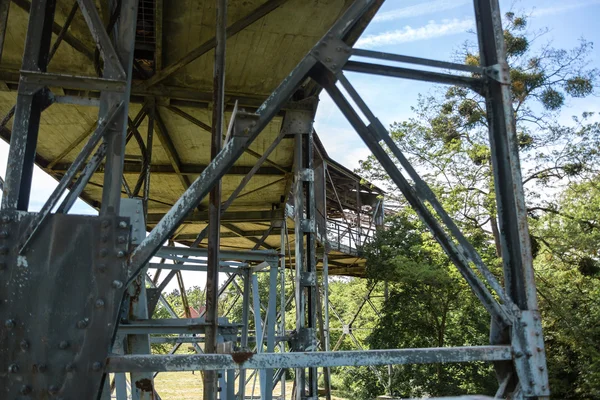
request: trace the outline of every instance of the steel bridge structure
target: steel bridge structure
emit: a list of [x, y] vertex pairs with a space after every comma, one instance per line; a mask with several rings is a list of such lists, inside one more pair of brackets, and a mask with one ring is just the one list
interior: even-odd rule
[[[0, 85], [1, 137], [10, 144], [0, 215], [0, 399], [160, 399], [153, 377], [163, 371], [203, 371], [204, 399], [245, 399], [247, 381], [256, 373], [262, 400], [272, 400], [275, 386], [285, 398], [286, 369], [295, 369], [293, 399], [319, 398], [318, 379], [322, 374], [329, 397], [329, 367], [486, 361], [494, 364], [498, 380], [497, 399], [546, 399], [549, 393], [543, 336], [537, 301], [504, 41], [498, 0], [473, 0], [481, 64], [474, 66], [359, 49], [354, 45], [384, 0], [180, 0], [0, 0]], [[363, 276], [365, 262], [358, 249], [384, 224], [384, 193], [330, 158], [313, 127], [319, 95], [324, 89], [418, 214], [491, 316], [490, 345], [466, 347], [333, 351], [329, 342], [329, 275]], [[462, 86], [485, 97], [504, 271], [502, 283], [489, 269], [347, 78], [349, 72]], [[206, 274], [206, 311], [198, 317], [190, 316], [182, 270]], [[57, 180], [57, 187], [37, 212], [29, 212], [33, 174], [35, 164]], [[229, 320], [217, 301], [226, 288], [235, 286], [242, 304], [242, 320]], [[177, 315], [162, 293], [172, 279], [177, 279], [186, 315]], [[93, 216], [68, 213], [79, 198], [99, 211]], [[264, 305], [259, 296], [259, 274], [268, 274], [268, 299]], [[174, 344], [170, 354], [151, 354], [151, 343]], [[286, 330], [286, 309], [294, 308], [294, 330]], [[176, 353], [181, 343], [192, 343], [197, 354]], [[173, 318], [152, 318], [159, 303]], [[292, 282], [294, 295], [286, 299], [285, 284]]]

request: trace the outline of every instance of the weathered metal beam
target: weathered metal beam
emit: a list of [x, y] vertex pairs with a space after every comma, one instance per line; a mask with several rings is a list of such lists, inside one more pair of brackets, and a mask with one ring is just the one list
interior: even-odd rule
[[[284, 214], [283, 210], [279, 209], [278, 210], [258, 211], [232, 211], [226, 212], [222, 215], [221, 220], [223, 222], [269, 222], [273, 220], [281, 220], [284, 218]], [[204, 211], [196, 211], [191, 213], [190, 213], [182, 219], [182, 223], [208, 223], [208, 212]], [[165, 214], [161, 213], [149, 213], [147, 224], [157, 224]]]
[[[92, 62], [94, 58], [93, 50], [89, 48], [85, 44], [70, 33], [65, 33], [63, 40], [67, 43], [73, 48], [82, 54]], [[12, 0], [18, 7], [26, 11], [26, 12], [30, 12], [31, 6], [31, 2], [27, 0]], [[54, 21], [51, 28], [54, 34], [59, 35], [63, 29], [63, 27]]]
[[[198, 164], [181, 164], [178, 173], [172, 165], [155, 164], [150, 166], [150, 172], [154, 175], [186, 175], [188, 176], [199, 175], [209, 166]], [[124, 161], [124, 174], [139, 174], [143, 172], [142, 164], [140, 162]], [[268, 176], [282, 176], [286, 174], [277, 168], [266, 166], [256, 169], [255, 175]], [[246, 175], [254, 168], [250, 166], [233, 166], [227, 173], [227, 175]], [[46, 169], [56, 173], [64, 173], [68, 168], [70, 163], [51, 164]], [[104, 169], [104, 164], [101, 164], [96, 172], [102, 172]], [[84, 139], [89, 135], [86, 131]], [[81, 142], [80, 137], [75, 141]]]
[[127, 84], [126, 80], [108, 78], [104, 78], [89, 76], [80, 76], [64, 74], [59, 74], [26, 70], [22, 70], [19, 91], [20, 93], [29, 94], [35, 93], [41, 87], [47, 86], [50, 87], [62, 87], [70, 89], [93, 90], [110, 91], [119, 93], [123, 93], [126, 89]]
[[[221, 232], [221, 238], [226, 238], [249, 237], [254, 237], [258, 238], [262, 237], [265, 231], [263, 230], [251, 230], [249, 231], [245, 230], [241, 232], [242, 236], [240, 234], [231, 232]], [[196, 234], [186, 234], [181, 234], [175, 235], [174, 240], [179, 241], [191, 241], [197, 238]], [[282, 232], [282, 228], [273, 228], [270, 235], [277, 235]], [[294, 234], [294, 229], [288, 229], [288, 234]]]
[[483, 87], [483, 79], [464, 76], [441, 73], [435, 72], [383, 65], [352, 61], [348, 61], [343, 68], [346, 71], [378, 75], [424, 81], [469, 87], [478, 91]]
[[169, 134], [166, 126], [161, 116], [158, 108], [155, 108], [154, 113], [155, 119], [157, 127], [157, 135], [168, 157], [175, 172], [178, 176], [185, 190], [189, 187], [191, 183], [188, 177], [181, 174], [181, 162], [176, 149]]
[[255, 354], [251, 353], [189, 355], [172, 355], [168, 356], [154, 355], [141, 356], [135, 355], [109, 357], [106, 366], [106, 373], [126, 372], [134, 370], [143, 371], [183, 371], [202, 370], [288, 368], [353, 366], [380, 365], [425, 364], [448, 362], [460, 363], [464, 362], [483, 361], [512, 360], [511, 346], [479, 346], [477, 347], [453, 347], [356, 351], [273, 353], [267, 353]]
[[1, 63], [6, 33], [10, 4], [11, 0], [0, 0], [0, 61]]
[[460, 64], [423, 58], [376, 51], [353, 48], [352, 51], [353, 56], [379, 59], [404, 63], [423, 65], [429, 67], [448, 69], [481, 74], [483, 73], [483, 68], [479, 66]]
[[[165, 79], [201, 56], [214, 49], [217, 44], [216, 37], [213, 37], [196, 48], [174, 63], [166, 67], [146, 81], [139, 85], [144, 88], [148, 88]], [[288, 0], [269, 0], [259, 6], [244, 17], [226, 28], [226, 38], [233, 36], [262, 18], [266, 15], [286, 2]]]
[[[252, 236], [247, 236], [243, 230], [230, 223], [222, 223], [222, 226], [228, 229], [235, 234], [242, 238], [244, 238], [250, 241], [255, 245], [261, 246], [267, 249], [274, 249], [273, 247], [265, 243], [264, 244], [264, 240], [258, 239]], [[261, 239], [263, 235], [264, 237], [264, 232], [261, 236]], [[270, 230], [270, 229], [266, 231], [267, 232], [271, 231]]]

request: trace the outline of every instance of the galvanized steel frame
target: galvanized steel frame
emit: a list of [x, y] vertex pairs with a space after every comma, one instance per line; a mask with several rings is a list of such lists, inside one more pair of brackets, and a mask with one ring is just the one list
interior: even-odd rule
[[[133, 372], [132, 381], [149, 380], [151, 389], [138, 392], [137, 398], [157, 398], [148, 373], [171, 370], [239, 370], [243, 383], [246, 369], [262, 369], [262, 394], [267, 400], [272, 394], [273, 369], [297, 368], [296, 399], [317, 398], [317, 367], [441, 362], [494, 361], [501, 384], [498, 397], [544, 398], [550, 395], [536, 294], [518, 152], [498, 0], [474, 0], [481, 59], [481, 65], [476, 67], [352, 48], [352, 28], [380, 8], [381, 0], [356, 0], [256, 112], [234, 126], [227, 142], [221, 147], [224, 86], [224, 45], [226, 36], [243, 29], [243, 24], [252, 24], [258, 14], [228, 30], [224, 29], [225, 1], [219, 2], [219, 22], [215, 41], [199, 47], [190, 57], [216, 46], [213, 133], [213, 159], [196, 180], [190, 183], [181, 197], [129, 256], [130, 274], [127, 284], [143, 289], [142, 280], [153, 256], [178, 253], [178, 268], [183, 269], [189, 255], [197, 251], [162, 247], [188, 215], [221, 179], [309, 76], [326, 90], [426, 224], [492, 317], [492, 346], [461, 348], [388, 350], [345, 352], [329, 352], [328, 312], [326, 308], [324, 352], [283, 353], [267, 353], [251, 355], [201, 354], [190, 356], [121, 355], [108, 358], [106, 372]], [[346, 78], [343, 71], [357, 72], [463, 86], [473, 89], [486, 98], [504, 266], [505, 288], [501, 285], [391, 139], [387, 131]], [[20, 249], [25, 251], [38, 227], [43, 223], [85, 159], [90, 155], [99, 137], [105, 139], [73, 188], [77, 196], [101, 161], [106, 156], [101, 216], [118, 215], [123, 183], [124, 150], [128, 131], [139, 136], [134, 122], [128, 120], [137, 0], [123, 0], [114, 40], [102, 25], [93, 1], [77, 0], [105, 61], [103, 78], [59, 76], [45, 73], [51, 52], [50, 43], [55, 5], [54, 0], [36, 0], [32, 3], [18, 98], [15, 110], [8, 169], [2, 200], [2, 211], [27, 210], [40, 115], [55, 99], [46, 87], [55, 81], [101, 91], [98, 125], [88, 145], [65, 175], [65, 179], [35, 221], [29, 236], [22, 239]], [[312, 342], [317, 326], [315, 200], [312, 178], [312, 114], [303, 120], [304, 131], [283, 132], [247, 175], [230, 199], [222, 206], [219, 192], [212, 191], [208, 260], [212, 306], [207, 311], [209, 351], [215, 351], [217, 323], [216, 297], [218, 282], [220, 217], [286, 133], [296, 133], [295, 187], [294, 194], [296, 241], [296, 326], [301, 350]], [[467, 76], [349, 60], [356, 56], [473, 73]], [[251, 271], [244, 269], [242, 346], [247, 348]], [[275, 295], [267, 306], [267, 351], [275, 350]], [[270, 286], [276, 288], [278, 257], [255, 250], [238, 259], [245, 262], [253, 257], [270, 257]], [[144, 184], [144, 203], [147, 210], [151, 172], [149, 155], [139, 181]], [[150, 97], [148, 143], [160, 118]], [[280, 298], [280, 336], [285, 337], [285, 295]], [[213, 378], [206, 379], [207, 398], [215, 398], [217, 391]], [[269, 0], [259, 12], [264, 14], [286, 2]], [[367, 120], [367, 125], [337, 85], [341, 84]], [[405, 172], [401, 172], [382, 145], [386, 145]], [[59, 208], [66, 213], [74, 199], [73, 195]], [[256, 303], [253, 311], [259, 327], [261, 306]], [[285, 284], [284, 257], [280, 265], [280, 283]], [[160, 73], [154, 81], [175, 71], [170, 69]], [[133, 311], [136, 316], [144, 319], [144, 310]], [[133, 191], [125, 184], [127, 193], [139, 192], [141, 184]], [[204, 231], [197, 237], [196, 246], [208, 232]], [[178, 69], [195, 58], [183, 60]], [[327, 268], [324, 275], [327, 296]], [[3, 7], [0, 18], [7, 18]], [[296, 111], [288, 111], [287, 119]]]

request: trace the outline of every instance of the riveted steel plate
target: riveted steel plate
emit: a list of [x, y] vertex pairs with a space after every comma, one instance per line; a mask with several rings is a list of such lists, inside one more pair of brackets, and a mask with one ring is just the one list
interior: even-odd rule
[[18, 257], [16, 245], [20, 235], [26, 230], [34, 215], [30, 213], [7, 211], [0, 213], [0, 321], [0, 399], [50, 399], [75, 400], [96, 398], [104, 378], [104, 364], [113, 340], [118, 313], [127, 277], [127, 256], [130, 240], [130, 226], [127, 218], [66, 215], [51, 215], [25, 252]]

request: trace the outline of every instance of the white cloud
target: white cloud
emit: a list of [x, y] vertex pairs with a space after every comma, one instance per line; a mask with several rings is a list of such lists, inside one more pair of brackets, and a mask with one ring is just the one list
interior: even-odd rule
[[454, 19], [450, 20], [444, 20], [440, 23], [431, 20], [427, 25], [416, 28], [407, 25], [403, 28], [398, 30], [387, 31], [377, 34], [369, 35], [359, 39], [357, 43], [357, 47], [377, 47], [417, 41], [463, 33], [475, 27], [472, 19]]
[[543, 16], [559, 14], [567, 11], [586, 7], [600, 4], [600, 0], [589, 0], [587, 1], [577, 1], [568, 3], [564, 3], [556, 4], [548, 7], [533, 9], [532, 16], [538, 17]]
[[393, 10], [388, 11], [377, 14], [373, 20], [375, 22], [382, 22], [415, 17], [432, 14], [439, 12], [457, 8], [470, 2], [466, 0], [437, 0], [430, 2], [424, 2], [415, 5]]

